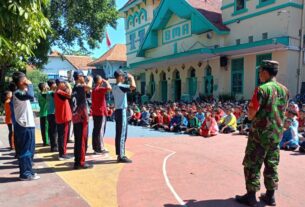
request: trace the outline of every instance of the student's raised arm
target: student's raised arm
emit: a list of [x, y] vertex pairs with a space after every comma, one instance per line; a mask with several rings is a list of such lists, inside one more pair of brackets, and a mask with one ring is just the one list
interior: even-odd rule
[[136, 85], [135, 81], [134, 76], [128, 73], [128, 78], [130, 82], [130, 90], [132, 91], [136, 89]]

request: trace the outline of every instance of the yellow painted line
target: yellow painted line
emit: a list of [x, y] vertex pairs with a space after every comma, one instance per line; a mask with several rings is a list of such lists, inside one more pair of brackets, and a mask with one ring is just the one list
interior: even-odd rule
[[[53, 168], [57, 175], [59, 176], [86, 201], [90, 206], [99, 207], [105, 207], [103, 206], [111, 207], [118, 206], [117, 199], [117, 187], [119, 175], [124, 165], [115, 163], [108, 164], [102, 163], [111, 160], [116, 160], [115, 152], [115, 148], [111, 144], [106, 146], [110, 153], [110, 157], [106, 158], [102, 156], [93, 157], [94, 161], [99, 163], [94, 165], [94, 169], [84, 170], [73, 170], [74, 160], [64, 161], [58, 161], [58, 153], [53, 153], [49, 152], [49, 147], [36, 147], [37, 156], [42, 159], [46, 163], [48, 167]], [[36, 130], [36, 143], [42, 143], [40, 132], [39, 130]], [[73, 154], [73, 149], [68, 149], [68, 154]], [[132, 153], [127, 152], [129, 157]], [[88, 153], [91, 153], [92, 151], [88, 149]]]

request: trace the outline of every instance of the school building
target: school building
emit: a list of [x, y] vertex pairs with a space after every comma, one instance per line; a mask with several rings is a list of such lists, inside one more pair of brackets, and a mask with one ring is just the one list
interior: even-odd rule
[[120, 14], [125, 20], [127, 55], [127, 71], [135, 75], [139, 91], [151, 97], [151, 100], [165, 101], [172, 100], [191, 100], [200, 96], [206, 96], [233, 95], [237, 98], [250, 99], [255, 88], [259, 83], [257, 66], [265, 59], [272, 59], [280, 62], [280, 69], [277, 80], [288, 87], [292, 96], [305, 91], [304, 27], [305, 21], [304, 0], [192, 0], [129, 0], [120, 10]]

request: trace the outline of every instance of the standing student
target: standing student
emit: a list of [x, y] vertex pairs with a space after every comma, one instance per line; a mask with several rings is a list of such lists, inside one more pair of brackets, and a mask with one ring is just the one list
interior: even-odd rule
[[48, 122], [48, 133], [50, 141], [51, 152], [57, 152], [58, 150], [57, 138], [58, 138], [56, 121], [55, 120], [55, 115], [54, 98], [54, 94], [56, 90], [56, 84], [54, 80], [53, 79], [49, 79], [47, 83], [49, 87], [49, 91], [47, 93], [47, 102], [48, 116], [47, 115]]
[[115, 108], [116, 133], [115, 137], [116, 153], [118, 162], [127, 163], [131, 163], [132, 161], [126, 157], [125, 152], [125, 145], [127, 137], [127, 125], [128, 127], [127, 118], [127, 106], [128, 108], [127, 99], [127, 92], [129, 92], [136, 89], [136, 86], [134, 78], [131, 74], [127, 74], [127, 77], [130, 82], [130, 85], [124, 84], [126, 75], [122, 70], [118, 70], [116, 71], [115, 71], [114, 75], [116, 79], [116, 84], [114, 85], [112, 90], [114, 98]]
[[67, 151], [67, 144], [69, 133], [69, 124], [72, 119], [72, 113], [70, 105], [70, 101], [72, 90], [70, 84], [66, 82], [62, 79], [61, 78], [56, 80], [57, 88], [57, 89], [54, 95], [55, 111], [55, 120], [57, 125], [58, 141], [59, 160], [63, 160], [70, 159], [70, 157], [66, 155]]
[[38, 96], [38, 101], [40, 109], [39, 115], [40, 117], [40, 126], [41, 134], [43, 142], [43, 146], [47, 146], [49, 145], [48, 130], [48, 126], [47, 117], [48, 113], [47, 104], [47, 84], [45, 83], [39, 83], [38, 87], [40, 91], [40, 92]]
[[18, 157], [20, 172], [20, 180], [27, 181], [36, 180], [40, 178], [37, 174], [33, 172], [32, 166], [33, 158], [35, 150], [35, 126], [34, 117], [30, 101], [34, 101], [34, 93], [33, 86], [30, 81], [26, 78], [25, 74], [21, 72], [15, 72], [13, 75], [13, 80], [16, 85], [18, 89], [14, 93], [13, 97], [14, 105], [14, 111], [16, 122], [14, 126], [16, 137], [16, 143], [18, 150]]
[[12, 118], [11, 107], [10, 107], [12, 96], [12, 92], [10, 91], [5, 91], [4, 96], [5, 99], [4, 100], [5, 118], [5, 122], [7, 125], [9, 130], [8, 139], [10, 147], [10, 151], [11, 150], [15, 149], [14, 139], [14, 135], [12, 122]]
[[93, 149], [95, 154], [109, 153], [108, 152], [104, 146], [104, 142], [103, 140], [106, 128], [107, 118], [106, 94], [106, 93], [112, 89], [110, 83], [102, 78], [102, 77], [98, 75], [94, 77], [94, 82], [95, 86], [92, 91], [92, 106], [91, 106], [94, 125], [94, 126], [92, 134]]
[[94, 166], [85, 162], [85, 156], [87, 147], [88, 133], [88, 123], [89, 119], [87, 103], [86, 98], [86, 93], [90, 92], [92, 85], [92, 78], [88, 76], [88, 83], [85, 82], [85, 78], [83, 72], [79, 70], [76, 70], [73, 75], [75, 81], [75, 85], [72, 91], [72, 111], [73, 115], [72, 116], [74, 133], [75, 141], [74, 148], [74, 152], [75, 160], [74, 169], [88, 169]]

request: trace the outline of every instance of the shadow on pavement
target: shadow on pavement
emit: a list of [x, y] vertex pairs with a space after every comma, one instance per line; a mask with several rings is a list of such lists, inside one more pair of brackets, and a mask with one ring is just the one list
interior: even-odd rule
[[[207, 200], [199, 201], [195, 200], [191, 200], [185, 201], [187, 203], [183, 206], [192, 207], [244, 207], [244, 205], [239, 204], [232, 198], [228, 198], [230, 199], [221, 200], [223, 199]], [[165, 204], [164, 207], [181, 207], [184, 205], [170, 204]], [[263, 207], [267, 206], [263, 203], [261, 201], [258, 205], [258, 207]]]
[[19, 178], [17, 177], [8, 177], [10, 178], [6, 177], [0, 177], [0, 183], [8, 183], [15, 182], [19, 181]]

